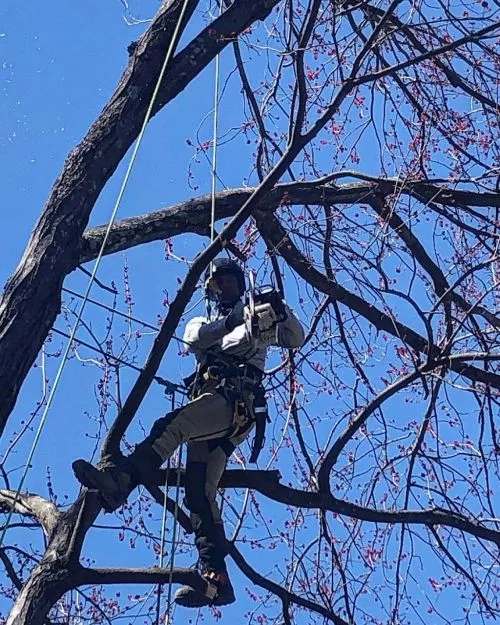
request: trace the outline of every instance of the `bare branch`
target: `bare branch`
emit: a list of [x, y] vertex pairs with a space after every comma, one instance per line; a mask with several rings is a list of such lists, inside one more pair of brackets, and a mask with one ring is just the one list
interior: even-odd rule
[[0, 550], [0, 558], [5, 567], [8, 576], [18, 591], [22, 588], [23, 583], [17, 574], [12, 563], [6, 553], [3, 547]]
[[[333, 204], [352, 204], [367, 201], [371, 194], [380, 192], [382, 186], [384, 194], [396, 192], [412, 196], [425, 203], [432, 201], [438, 204], [453, 206], [462, 205], [500, 207], [500, 194], [457, 190], [417, 181], [408, 181], [403, 185], [396, 179], [374, 178], [372, 182], [347, 184], [339, 186], [331, 186], [317, 181], [279, 184], [262, 198], [258, 205], [259, 210], [272, 212], [284, 203], [288, 205], [319, 204], [326, 202]], [[116, 222], [112, 230], [105, 253], [111, 254], [139, 245], [172, 237], [189, 232], [204, 235], [209, 234], [211, 197], [207, 194], [158, 211]], [[216, 220], [234, 216], [239, 209], [255, 190], [246, 188], [223, 191], [216, 194]], [[102, 242], [106, 226], [101, 226], [84, 231], [78, 263], [87, 262], [95, 258]]]
[[492, 33], [500, 28], [500, 21], [489, 25], [484, 28], [452, 42], [439, 48], [432, 48], [419, 56], [408, 60], [371, 74], [365, 74], [361, 76], [353, 81], [353, 86], [359, 85], [378, 80], [383, 77], [389, 75], [394, 74], [402, 70], [417, 64], [425, 60], [434, 58], [456, 49], [466, 43], [478, 41], [490, 34], [493, 37]]
[[[325, 510], [368, 522], [379, 523], [400, 524], [404, 523], [434, 526], [445, 525], [459, 530], [494, 543], [500, 547], [500, 531], [489, 528], [477, 521], [451, 511], [438, 508], [423, 510], [378, 510], [362, 506], [339, 499], [326, 492], [305, 491], [288, 487], [280, 483], [280, 471], [246, 470], [226, 470], [220, 482], [220, 488], [245, 488], [252, 489], [277, 502], [301, 508]], [[168, 477], [169, 483], [173, 485], [177, 483], [177, 471], [171, 469]], [[155, 482], [163, 485], [165, 478], [164, 471], [158, 471], [155, 477]], [[180, 483], [183, 484], [184, 477], [182, 473]]]
[[[259, 229], [263, 230], [275, 246], [275, 251], [280, 254], [294, 271], [315, 288], [326, 295], [342, 303], [361, 315], [378, 329], [387, 332], [405, 342], [415, 350], [422, 353], [428, 354], [430, 347], [426, 339], [412, 329], [381, 311], [374, 305], [367, 302], [357, 295], [348, 291], [336, 282], [330, 280], [315, 268], [310, 261], [305, 258], [294, 244], [283, 227], [274, 215], [261, 213], [256, 216]], [[451, 362], [450, 366], [456, 372], [474, 381], [479, 381], [500, 390], [500, 376], [490, 372], [459, 362]], [[440, 357], [440, 350], [434, 346], [430, 355], [437, 361]]]
[[323, 616], [328, 620], [338, 625], [349, 625], [341, 617], [324, 607], [307, 599], [301, 597], [291, 592], [280, 586], [268, 578], [261, 575], [250, 566], [246, 561], [235, 545], [228, 543], [228, 552], [243, 573], [255, 584], [275, 594], [281, 598], [284, 603], [292, 603], [308, 609]]
[[173, 516], [177, 515], [177, 520], [184, 531], [189, 534], [193, 533], [193, 528], [189, 517], [175, 501], [169, 497], [166, 497], [164, 492], [157, 485], [145, 485], [148, 491], [158, 504], [163, 507], [165, 505], [167, 511], [171, 513]]
[[9, 490], [0, 490], [0, 511], [6, 512], [10, 511], [15, 501], [14, 512], [21, 515], [34, 518], [39, 522], [47, 536], [51, 536], [60, 518], [60, 513], [57, 507], [51, 502], [37, 495], [28, 493], [19, 494], [16, 502], [16, 492]]

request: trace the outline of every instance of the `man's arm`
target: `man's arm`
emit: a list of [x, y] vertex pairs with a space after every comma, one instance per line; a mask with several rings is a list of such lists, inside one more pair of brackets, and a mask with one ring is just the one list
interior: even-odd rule
[[286, 303], [285, 308], [287, 316], [286, 320], [277, 324], [277, 344], [281, 347], [292, 349], [301, 347], [305, 338], [305, 334], [303, 326]]
[[215, 321], [209, 322], [203, 317], [196, 317], [189, 321], [186, 327], [183, 339], [187, 344], [190, 351], [207, 349], [219, 342], [224, 336], [231, 332], [239, 325], [243, 322], [243, 303], [237, 302], [230, 314]]
[[201, 350], [209, 348], [220, 341], [229, 331], [226, 326], [226, 317], [208, 323], [204, 317], [195, 317], [188, 322], [184, 334], [183, 340], [187, 344], [189, 351]]

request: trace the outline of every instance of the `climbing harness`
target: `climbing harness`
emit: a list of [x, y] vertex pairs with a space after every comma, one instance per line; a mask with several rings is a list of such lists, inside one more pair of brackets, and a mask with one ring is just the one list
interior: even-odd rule
[[30, 467], [44, 427], [48, 414], [61, 379], [63, 370], [68, 359], [72, 345], [94, 282], [113, 226], [133, 169], [149, 121], [169, 62], [175, 48], [183, 19], [186, 12], [189, 0], [184, 0], [152, 95], [128, 165], [101, 244], [87, 287], [68, 341], [59, 366], [33, 441], [15, 496], [0, 538], [0, 547], [2, 546], [13, 514]]
[[234, 437], [238, 437], [246, 433], [255, 425], [255, 433], [251, 453], [250, 462], [256, 463], [264, 443], [266, 423], [270, 422], [267, 405], [266, 392], [262, 382], [264, 374], [260, 369], [248, 363], [240, 362], [227, 355], [215, 354], [208, 357], [203, 367], [199, 367], [192, 375], [183, 380], [193, 398], [202, 393], [205, 384], [214, 384], [216, 389], [233, 408], [233, 430], [220, 438], [215, 439], [210, 443], [215, 447], [220, 446], [229, 457], [235, 448], [230, 441]]

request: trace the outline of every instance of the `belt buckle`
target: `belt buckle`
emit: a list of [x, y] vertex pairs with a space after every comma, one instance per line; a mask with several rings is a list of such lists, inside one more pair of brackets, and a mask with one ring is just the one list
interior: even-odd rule
[[211, 380], [215, 380], [217, 381], [222, 378], [217, 374], [218, 368], [211, 365], [207, 367], [207, 369], [203, 375], [203, 378], [207, 381]]
[[[233, 415], [233, 424], [239, 427], [242, 427], [247, 424], [248, 418], [246, 414], [245, 415], [246, 409], [245, 403], [241, 401], [237, 401], [235, 405], [235, 409]], [[240, 408], [242, 409], [240, 413]]]

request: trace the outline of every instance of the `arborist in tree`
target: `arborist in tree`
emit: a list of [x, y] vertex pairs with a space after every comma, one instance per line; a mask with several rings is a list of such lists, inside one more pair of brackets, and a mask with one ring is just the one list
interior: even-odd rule
[[247, 306], [242, 300], [246, 290], [244, 273], [237, 263], [226, 258], [214, 260], [205, 277], [208, 300], [216, 303], [216, 317], [194, 317], [187, 325], [183, 339], [198, 361], [197, 372], [188, 378], [191, 389], [191, 400], [184, 406], [173, 411], [155, 422], [148, 437], [138, 445], [130, 456], [108, 459], [97, 468], [83, 459], [73, 462], [73, 469], [78, 480], [86, 487], [98, 490], [105, 510], [111, 513], [124, 503], [132, 489], [141, 483], [148, 483], [152, 475], [174, 452], [180, 444], [187, 441], [187, 458], [185, 480], [185, 504], [190, 511], [199, 557], [200, 574], [206, 583], [203, 593], [189, 586], [181, 587], [175, 594], [176, 603], [184, 606], [225, 605], [235, 601], [234, 591], [228, 576], [225, 562], [226, 540], [220, 511], [216, 502], [217, 489], [229, 457], [255, 426], [255, 437], [250, 461], [254, 462], [263, 443], [267, 412], [265, 394], [262, 384], [267, 348], [272, 344], [287, 348], [301, 347], [305, 334], [300, 323], [278, 294], [272, 290], [255, 296], [252, 288]]

